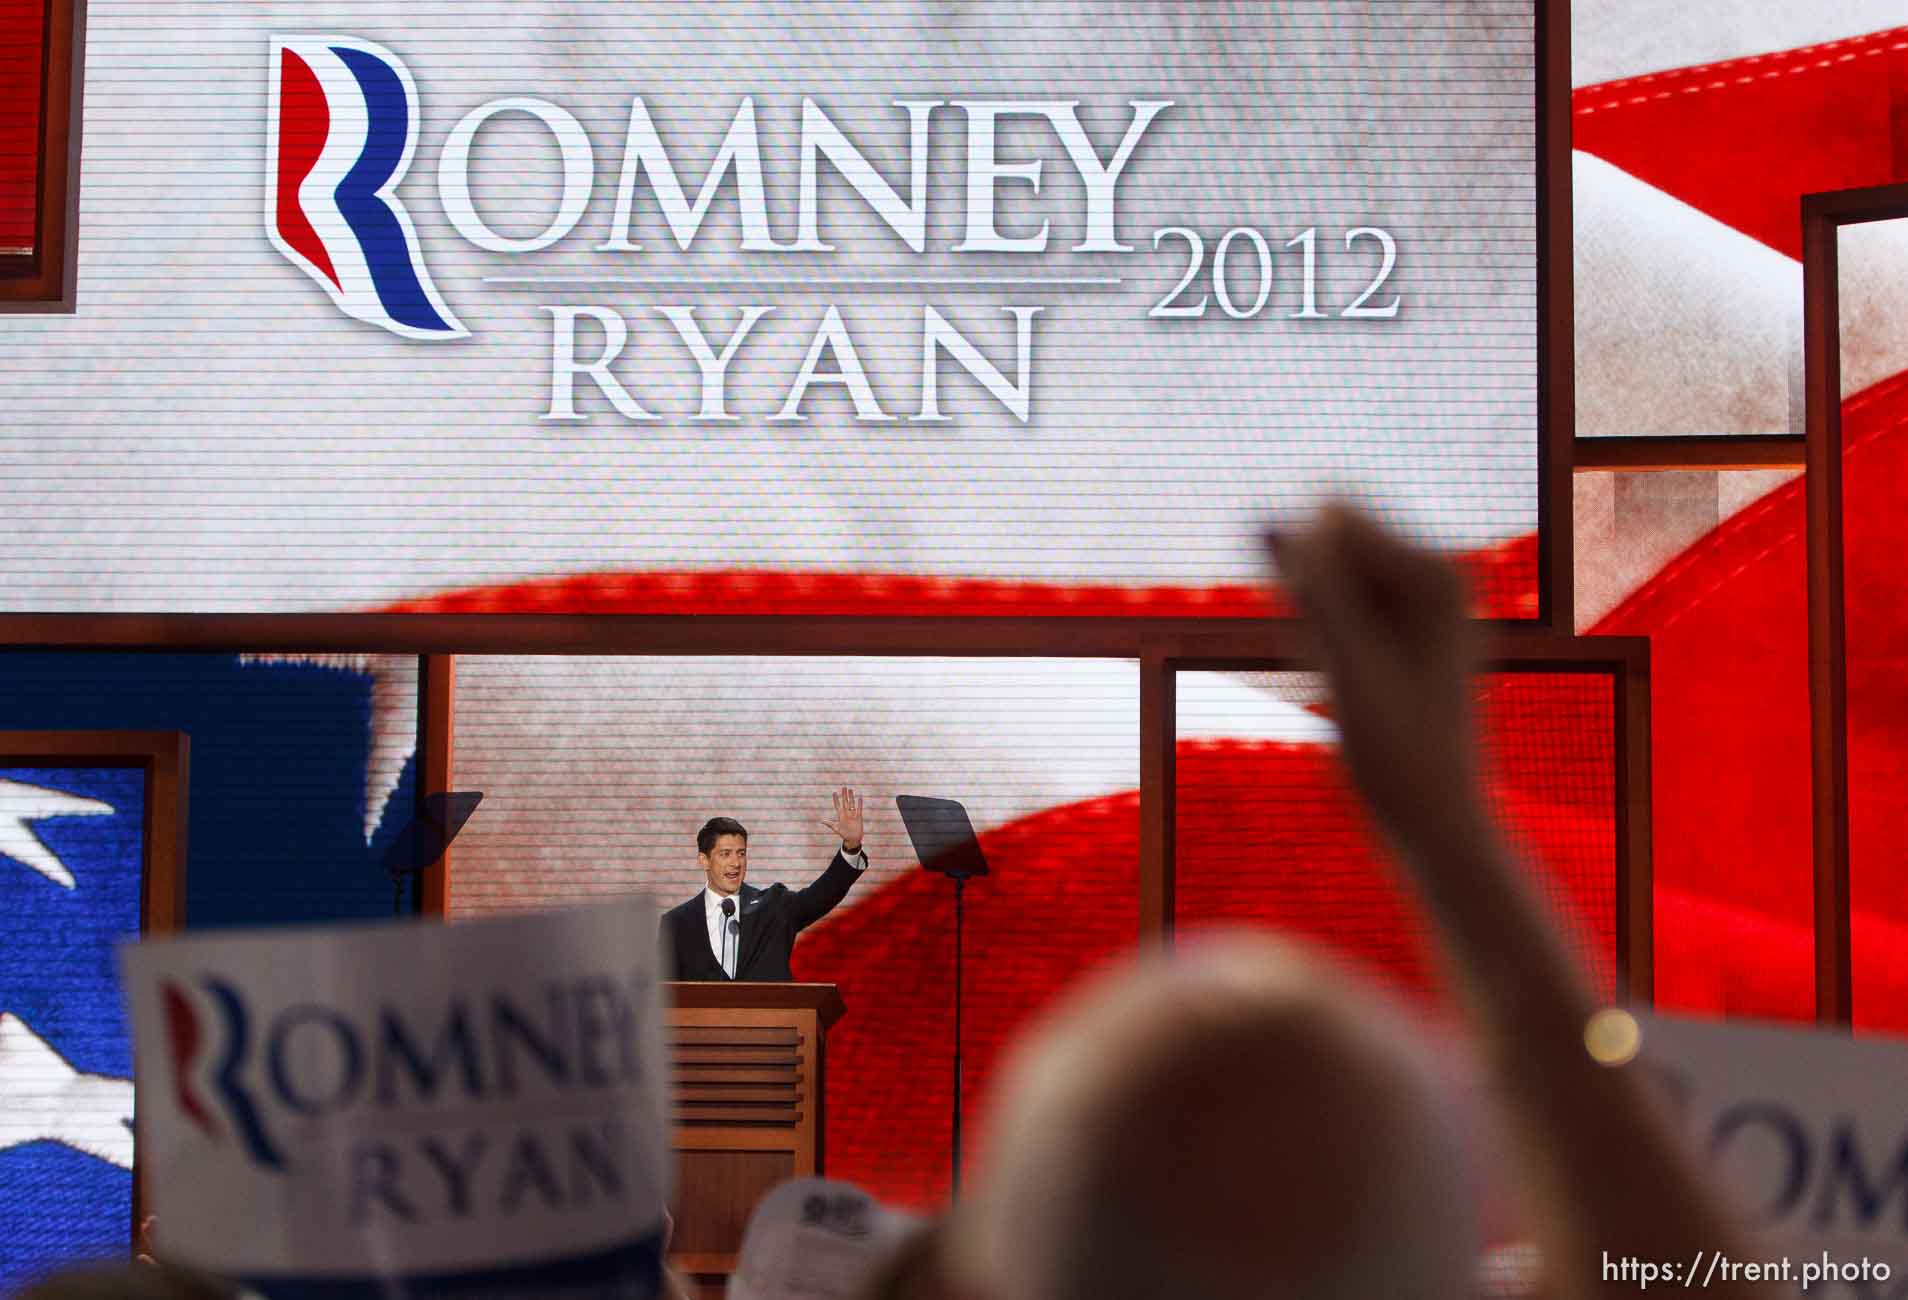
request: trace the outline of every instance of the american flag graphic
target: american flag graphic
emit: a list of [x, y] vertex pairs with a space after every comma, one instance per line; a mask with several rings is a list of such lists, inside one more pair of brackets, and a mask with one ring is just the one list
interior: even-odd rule
[[139, 931], [144, 771], [119, 768], [24, 768], [0, 770], [0, 1288], [10, 1292], [52, 1267], [79, 1257], [105, 1257], [124, 1251], [130, 1237], [132, 1141], [131, 1039], [116, 975], [114, 943]]

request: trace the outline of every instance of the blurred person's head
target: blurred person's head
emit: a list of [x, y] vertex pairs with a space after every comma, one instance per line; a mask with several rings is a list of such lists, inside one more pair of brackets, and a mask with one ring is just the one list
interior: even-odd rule
[[698, 862], [705, 874], [709, 889], [719, 895], [726, 896], [738, 893], [746, 877], [748, 832], [739, 821], [728, 817], [715, 817], [706, 822], [697, 835]]
[[1244, 1300], [1261, 1297], [1362, 1300], [1384, 1295], [1469, 1296], [1474, 1288], [1475, 1240], [1456, 1117], [1419, 1040], [1383, 1001], [1288, 943], [1241, 935], [1191, 944], [1175, 959], [1149, 959], [1102, 977], [1070, 1001], [1017, 1050], [1002, 1079], [985, 1134], [985, 1160], [972, 1195], [956, 1212], [949, 1250], [958, 1276], [992, 1300]]
[[727, 1292], [728, 1300], [852, 1300], [904, 1242], [921, 1230], [918, 1217], [888, 1209], [852, 1183], [816, 1178], [796, 1178], [777, 1185], [762, 1197], [750, 1215]]

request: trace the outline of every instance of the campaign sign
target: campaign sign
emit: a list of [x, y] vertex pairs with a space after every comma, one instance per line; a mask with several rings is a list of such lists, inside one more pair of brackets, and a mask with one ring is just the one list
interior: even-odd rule
[[1676, 1283], [1693, 1268], [1692, 1287], [1726, 1280], [1785, 1282], [1808, 1293], [1872, 1300], [1908, 1300], [1908, 1043], [1797, 1029], [1710, 1023], [1658, 1017], [1644, 1021], [1641, 1062], [1663, 1084], [1684, 1132], [1742, 1212], [1760, 1250], [1755, 1259], [1736, 1261], [1714, 1249], [1700, 1261], [1676, 1261]]
[[655, 911], [645, 900], [461, 924], [397, 923], [166, 940], [127, 946], [122, 958], [132, 1010], [142, 1175], [159, 1251], [179, 1263], [241, 1280], [269, 1297], [522, 1295], [650, 1298], [658, 1290], [668, 1167], [662, 1107], [668, 1078], [660, 1047]]

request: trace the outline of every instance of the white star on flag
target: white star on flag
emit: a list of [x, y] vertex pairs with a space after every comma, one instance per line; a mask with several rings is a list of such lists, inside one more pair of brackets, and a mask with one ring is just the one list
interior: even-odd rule
[[76, 887], [76, 880], [58, 856], [39, 839], [27, 823], [53, 817], [111, 815], [115, 810], [105, 802], [0, 777], [0, 855], [17, 861], [69, 890]]
[[55, 1141], [125, 1169], [132, 1168], [134, 1149], [132, 1125], [134, 1093], [133, 1081], [80, 1071], [16, 1015], [0, 1012], [0, 1150], [41, 1140]]

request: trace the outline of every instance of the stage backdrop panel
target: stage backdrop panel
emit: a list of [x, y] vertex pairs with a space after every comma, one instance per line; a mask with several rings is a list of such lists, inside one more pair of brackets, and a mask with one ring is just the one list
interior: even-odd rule
[[[1800, 469], [1762, 469], [1758, 470], [1578, 471], [1573, 475], [1574, 505], [1573, 513], [1576, 625], [1579, 634], [1590, 634], [1600, 622], [1645, 587], [1677, 557], [1736, 516], [1762, 504], [1778, 488], [1800, 479]], [[1675, 761], [1675, 754], [1660, 754], [1659, 761]]]
[[[1534, 25], [1530, 0], [1390, 0], [1262, 6], [1125, 3], [602, 5], [375, 0], [211, 6], [174, 0], [97, 0], [89, 6], [77, 315], [0, 318], [4, 499], [31, 526], [0, 561], [0, 605], [13, 610], [240, 611], [442, 608], [475, 589], [501, 608], [558, 610], [683, 594], [709, 608], [747, 602], [759, 570], [861, 579], [837, 591], [844, 612], [882, 612], [899, 593], [882, 575], [1052, 583], [1032, 593], [985, 588], [1016, 611], [1080, 612], [1079, 587], [1256, 588], [1265, 515], [1347, 489], [1438, 546], [1475, 552], [1529, 543], [1537, 528]], [[1520, 566], [1493, 611], [1535, 615], [1535, 565]]]
[[[1175, 926], [1181, 935], [1216, 926], [1265, 925], [1297, 936], [1397, 991], [1428, 999], [1442, 996], [1427, 921], [1408, 891], [1400, 889], [1395, 868], [1341, 767], [1322, 680], [1314, 674], [1182, 672], [1176, 675], [1179, 742], [1175, 775]], [[1481, 674], [1476, 688], [1490, 803], [1605, 1000], [1615, 995], [1616, 885], [1613, 681], [1601, 673], [1501, 673]], [[1235, 696], [1242, 686], [1263, 696], [1262, 714], [1277, 704], [1315, 709], [1313, 734], [1251, 735]]]
[[1578, 625], [1585, 632], [1650, 638], [1653, 862], [1657, 947], [1654, 970], [1656, 1006], [1686, 1012], [1808, 1018], [1813, 1006], [1806, 573], [1803, 561], [1803, 484], [1799, 470], [1579, 473], [1575, 476]]
[[1902, 871], [1908, 843], [1908, 578], [1902, 562], [1901, 521], [1908, 498], [1908, 450], [1901, 445], [1908, 426], [1908, 376], [1895, 374], [1880, 340], [1908, 348], [1908, 335], [1895, 304], [1878, 301], [1864, 288], [1893, 265], [1908, 264], [1908, 218], [1839, 227], [1837, 236], [1843, 461], [1843, 515], [1851, 976], [1855, 1025], [1864, 1029], [1908, 1033], [1908, 876]]

